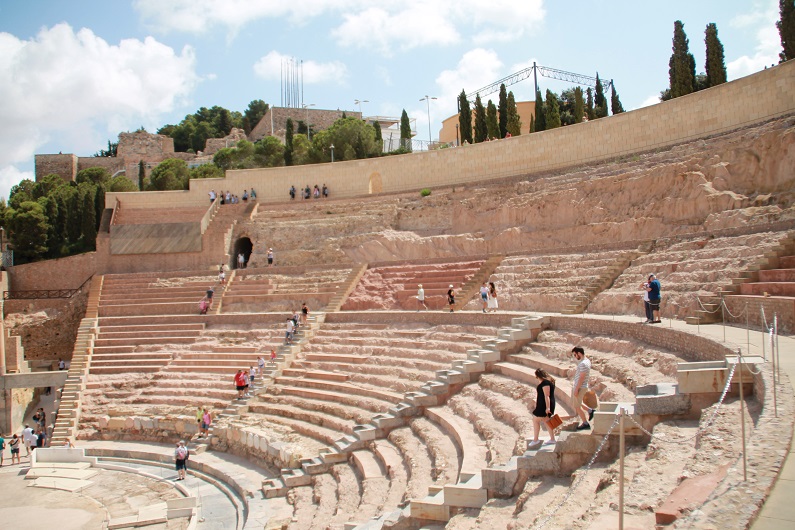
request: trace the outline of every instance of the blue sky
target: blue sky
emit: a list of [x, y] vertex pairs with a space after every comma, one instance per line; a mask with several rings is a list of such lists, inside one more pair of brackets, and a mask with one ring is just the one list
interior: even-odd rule
[[[403, 0], [389, 3], [360, 0], [172, 0], [94, 1], [33, 0], [0, 3], [0, 197], [23, 178], [33, 178], [33, 154], [65, 152], [89, 157], [121, 132], [144, 126], [152, 132], [166, 123], [176, 123], [202, 106], [218, 105], [242, 112], [253, 98], [280, 105], [280, 66], [283, 56], [303, 60], [304, 102], [320, 108], [358, 110], [355, 100], [369, 100], [361, 106], [365, 115], [399, 116], [403, 108], [417, 121], [418, 139], [427, 140], [428, 112], [423, 95], [438, 97], [430, 105], [431, 130], [436, 138], [443, 119], [455, 113], [457, 93], [474, 90], [537, 62], [545, 66], [614, 80], [623, 105], [628, 110], [652, 104], [667, 83], [674, 20], [683, 20], [699, 72], [704, 70], [704, 28], [715, 21], [724, 47], [730, 80], [741, 77], [777, 62], [781, 43], [774, 23], [778, 18], [778, 0], [714, 0], [654, 2], [590, 0], [563, 3], [546, 0], [439, 1], [435, 0]], [[520, 101], [533, 98], [532, 79], [509, 87]], [[541, 78], [539, 85], [557, 92], [570, 86], [565, 83]]]

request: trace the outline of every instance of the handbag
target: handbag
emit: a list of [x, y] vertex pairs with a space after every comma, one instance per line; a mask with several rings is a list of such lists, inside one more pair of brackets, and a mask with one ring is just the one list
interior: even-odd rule
[[560, 426], [563, 422], [559, 415], [558, 414], [554, 414], [554, 415], [547, 419], [546, 423], [550, 429], [554, 429]]
[[594, 390], [590, 389], [586, 391], [583, 397], [583, 402], [588, 408], [593, 409], [598, 409], [598, 398]]

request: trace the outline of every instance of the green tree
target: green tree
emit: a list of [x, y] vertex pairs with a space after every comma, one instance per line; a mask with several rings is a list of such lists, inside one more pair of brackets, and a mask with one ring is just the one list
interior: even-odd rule
[[230, 148], [226, 147], [228, 148], [223, 148], [216, 152], [213, 158], [213, 163], [222, 170], [228, 170], [232, 168], [233, 160], [234, 148]]
[[254, 167], [279, 167], [285, 165], [285, 148], [278, 138], [271, 136], [266, 136], [254, 144], [254, 157], [255, 163]]
[[96, 157], [116, 157], [117, 155], [118, 142], [112, 142], [108, 140], [108, 150], [101, 149], [92, 156]]
[[363, 121], [354, 117], [339, 119], [327, 129], [316, 134], [313, 138], [313, 156], [316, 161], [330, 161], [330, 151], [326, 151], [332, 143], [335, 147], [335, 161], [362, 159], [379, 155], [381, 147], [376, 143], [374, 128]]
[[138, 191], [139, 188], [128, 178], [124, 175], [117, 175], [116, 177], [112, 178], [108, 185], [108, 191], [113, 192], [129, 192]]
[[98, 230], [105, 208], [105, 202], [106, 190], [108, 185], [107, 183], [103, 183], [96, 186], [96, 191], [94, 195], [95, 215], [95, 230]]
[[531, 115], [531, 119], [529, 127], [529, 133], [531, 133], [535, 132], [535, 119], [534, 115]]
[[555, 94], [547, 88], [546, 93], [546, 100], [544, 112], [547, 130], [557, 128], [561, 126], [560, 112], [558, 100]]
[[727, 78], [723, 45], [719, 39], [717, 27], [715, 23], [711, 23], [706, 26], [705, 33], [706, 57], [705, 67], [708, 87], [716, 86], [726, 82]]
[[183, 190], [188, 189], [188, 170], [187, 163], [183, 160], [173, 158], [164, 160], [153, 169], [149, 179], [148, 191]]
[[592, 88], [588, 87], [586, 90], [586, 105], [585, 112], [586, 110], [586, 115], [589, 121], [595, 119], [595, 115], [593, 93]]
[[95, 205], [96, 186], [88, 183], [84, 183], [79, 186], [79, 193], [81, 197], [81, 236], [83, 249], [87, 250], [91, 250], [95, 249], [97, 230], [97, 223]]
[[13, 209], [18, 209], [22, 202], [32, 201], [35, 200], [35, 194], [34, 192], [35, 182], [29, 179], [24, 179], [17, 184], [11, 187], [9, 194], [9, 199], [8, 206]]
[[514, 136], [519, 136], [521, 133], [521, 129], [522, 123], [517, 107], [514, 95], [512, 91], [508, 91], [507, 108], [508, 115], [507, 132]]
[[575, 100], [574, 105], [574, 123], [580, 123], [583, 121], [583, 117], [585, 113], [585, 104], [584, 104], [582, 88], [578, 86], [574, 88], [574, 96]]
[[488, 136], [488, 131], [486, 111], [483, 105], [479, 93], [476, 97], [475, 105], [474, 140], [475, 144], [485, 141]]
[[411, 128], [409, 118], [404, 108], [401, 115], [400, 128], [400, 132], [401, 148], [411, 151]]
[[8, 212], [7, 221], [9, 226], [10, 238], [16, 256], [22, 261], [33, 261], [45, 257], [48, 251], [47, 240], [49, 229], [49, 223], [43, 207], [40, 203], [29, 200], [21, 203], [15, 208], [11, 208]]
[[795, 58], [795, 0], [779, 0], [780, 19], [776, 23], [780, 36], [782, 50], [779, 55], [780, 62], [782, 62]]
[[468, 100], [465, 91], [462, 91], [458, 98], [459, 108], [459, 126], [460, 140], [461, 144], [467, 143], [472, 144], [473, 140], [472, 111]]
[[613, 115], [625, 112], [625, 111], [621, 103], [618, 95], [616, 91], [614, 83], [611, 83], [611, 111]]
[[293, 161], [294, 165], [310, 164], [312, 160], [311, 153], [312, 155], [312, 145], [305, 134], [295, 134], [293, 141]]
[[82, 207], [80, 194], [77, 186], [70, 186], [70, 192], [68, 195], [68, 204], [66, 205], [67, 219], [66, 223], [68, 240], [69, 244], [76, 249], [78, 246], [81, 235], [82, 219]]
[[292, 119], [288, 118], [286, 123], [285, 138], [284, 153], [284, 157], [285, 165], [293, 165], [293, 160], [292, 153], [293, 149], [294, 131], [294, 124]]
[[213, 163], [199, 165], [189, 170], [189, 179], [218, 178], [224, 178], [224, 171]]
[[111, 176], [107, 169], [100, 167], [86, 168], [78, 172], [76, 176], [75, 181], [79, 184], [86, 182], [96, 185], [108, 182]]
[[546, 129], [546, 121], [544, 105], [544, 101], [540, 90], [536, 92], [536, 97], [534, 113], [534, 131], [538, 132], [542, 131]]
[[487, 139], [500, 139], [500, 130], [497, 113], [497, 108], [490, 99], [487, 104], [486, 120], [487, 130]]
[[68, 184], [63, 178], [56, 174], [50, 174], [37, 181], [32, 187], [29, 199], [36, 200], [42, 197], [46, 197], [54, 193], [59, 188], [63, 186], [67, 186]]
[[217, 125], [218, 133], [226, 137], [230, 132], [233, 126], [231, 117], [230, 113], [227, 109], [223, 108], [218, 113]]
[[140, 160], [138, 166], [138, 190], [143, 191], [145, 187], [146, 173], [145, 168], [145, 164], [143, 160]]
[[508, 130], [508, 118], [509, 114], [508, 105], [508, 98], [504, 82], [500, 87], [498, 105], [499, 103], [499, 128], [500, 138], [504, 138]]
[[51, 196], [40, 197], [37, 202], [42, 205], [43, 209], [48, 221], [47, 244], [47, 249], [46, 258], [56, 258], [62, 255], [65, 239], [65, 232], [59, 229], [57, 224], [58, 218], [58, 202], [54, 194]]
[[196, 125], [191, 136], [191, 151], [196, 152], [203, 151], [205, 148], [206, 142], [208, 138], [216, 137], [216, 136], [210, 123], [203, 121]]
[[595, 118], [599, 118], [606, 117], [608, 114], [607, 100], [604, 94], [604, 89], [597, 71], [595, 84], [594, 107]]
[[574, 109], [575, 105], [575, 99], [574, 88], [563, 90], [558, 98], [560, 118], [562, 126], [570, 125], [575, 123]]
[[695, 59], [689, 52], [689, 42], [684, 30], [684, 24], [678, 20], [674, 24], [674, 32], [672, 48], [672, 54], [669, 61], [669, 78], [670, 94], [673, 99], [693, 92], [695, 85]]
[[260, 99], [250, 101], [247, 109], [243, 112], [243, 128], [248, 135], [256, 126], [262, 118], [268, 112], [269, 105]]
[[383, 139], [381, 127], [380, 122], [376, 119], [373, 123], [374, 135], [374, 139], [379, 156], [383, 151]]

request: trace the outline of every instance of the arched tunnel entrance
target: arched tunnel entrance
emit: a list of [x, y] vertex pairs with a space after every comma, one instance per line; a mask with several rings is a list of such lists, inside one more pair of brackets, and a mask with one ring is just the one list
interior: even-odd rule
[[[247, 237], [241, 237], [235, 242], [233, 251], [232, 262], [232, 267], [236, 269], [238, 268], [246, 268], [253, 252], [253, 245], [251, 240]], [[240, 261], [239, 255], [243, 255], [242, 267]]]

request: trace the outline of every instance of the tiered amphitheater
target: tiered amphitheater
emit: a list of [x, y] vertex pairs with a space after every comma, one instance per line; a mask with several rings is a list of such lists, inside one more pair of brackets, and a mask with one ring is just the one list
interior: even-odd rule
[[[755, 515], [773, 479], [764, 467], [782, 460], [792, 429], [792, 391], [781, 394], [775, 419], [771, 408], [770, 367], [760, 361], [744, 370], [746, 406], [754, 486], [740, 488], [739, 370], [724, 401], [718, 404], [734, 348], [684, 328], [683, 321], [704, 325], [722, 297], [742, 306], [778, 302], [779, 330], [791, 334], [795, 293], [795, 138], [790, 115], [718, 134], [607, 161], [541, 173], [525, 171], [504, 178], [437, 187], [425, 198], [416, 191], [297, 201], [268, 200], [235, 206], [135, 212], [120, 195], [105, 237], [127, 233], [124, 225], [147, 223], [168, 234], [169, 225], [203, 220], [201, 262], [191, 259], [141, 257], [141, 266], [95, 275], [61, 407], [54, 440], [72, 437], [83, 443], [168, 442], [187, 437], [197, 453], [229, 453], [245, 458], [264, 478], [248, 495], [265, 498], [273, 510], [267, 528], [616, 528], [618, 496], [618, 410], [628, 411], [625, 516], [632, 527], [651, 528], [690, 477], [716, 477], [697, 502], [677, 513], [677, 526], [744, 527]], [[558, 413], [565, 419], [554, 444], [530, 449], [537, 367], [557, 378]], [[571, 348], [582, 345], [593, 361], [590, 383], [601, 398], [591, 431], [577, 431], [570, 399]], [[653, 272], [663, 284], [662, 325], [643, 325], [640, 283]], [[237, 370], [255, 366], [262, 355], [268, 363], [247, 397], [239, 400], [231, 379]], [[240, 240], [254, 244], [247, 268], [230, 270], [224, 285], [217, 283], [218, 262], [233, 267]], [[290, 345], [284, 342], [285, 320], [305, 302], [311, 314]], [[482, 313], [477, 289], [487, 280], [498, 286], [499, 312]], [[215, 417], [210, 438], [197, 437], [196, 408], [209, 406]], [[714, 370], [720, 385], [684, 387], [696, 369]], [[198, 302], [211, 286], [216, 293], [207, 315], [198, 314]], [[452, 284], [458, 295], [456, 312], [447, 311], [445, 293]], [[422, 283], [430, 309], [420, 308], [414, 295]], [[737, 319], [762, 327], [755, 308]], [[267, 248], [274, 248], [277, 262], [270, 268], [265, 258]], [[751, 509], [735, 508], [741, 495]], [[764, 436], [775, 431], [779, 445]], [[654, 432], [652, 440], [638, 426]]]

